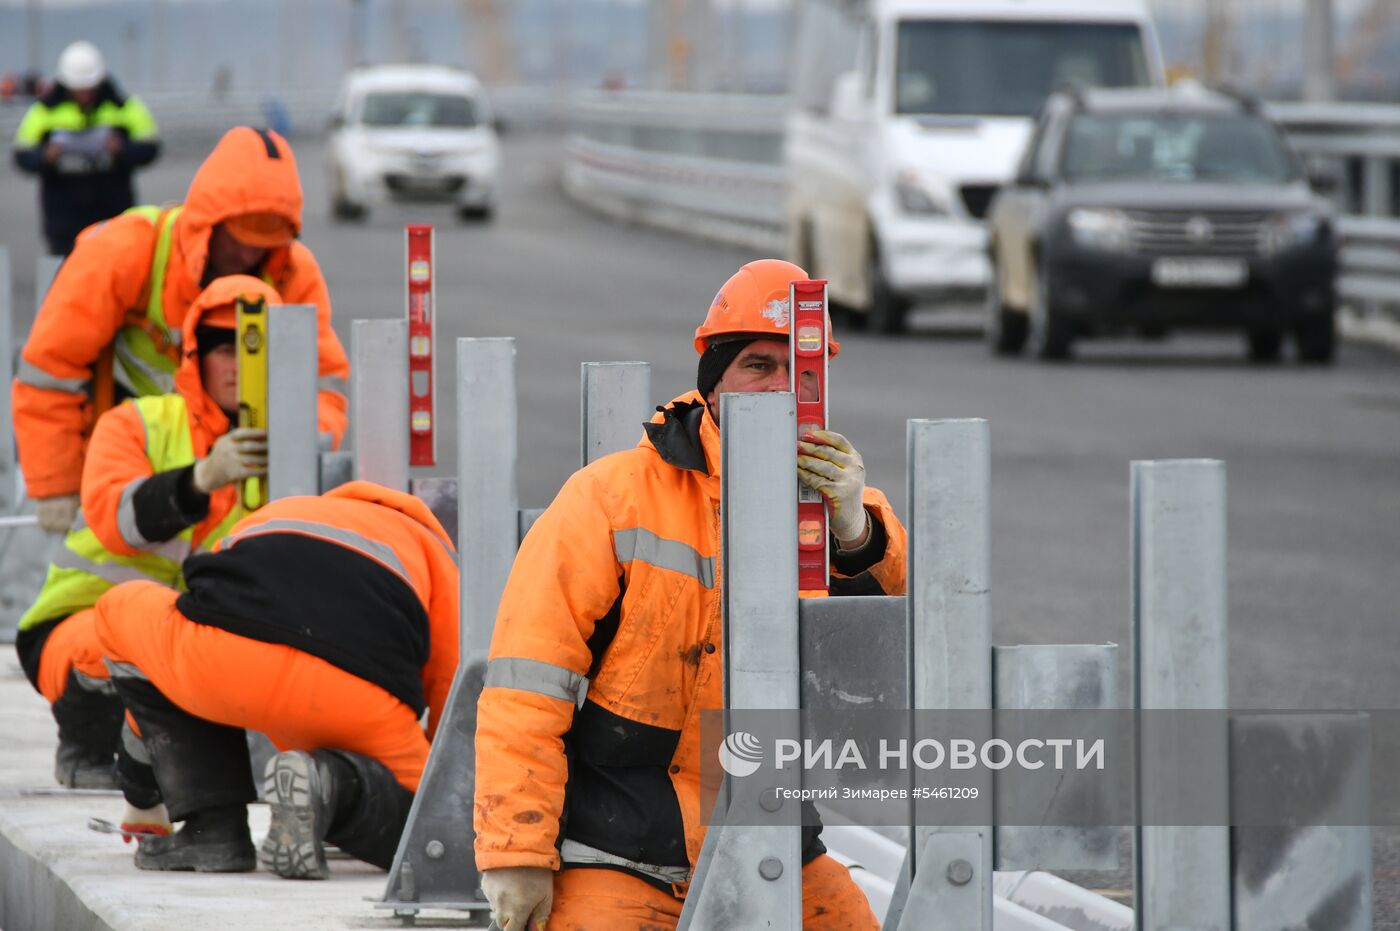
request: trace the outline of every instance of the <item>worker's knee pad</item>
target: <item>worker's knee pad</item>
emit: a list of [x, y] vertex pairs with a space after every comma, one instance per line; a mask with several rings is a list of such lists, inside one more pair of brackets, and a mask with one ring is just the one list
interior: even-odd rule
[[403, 787], [385, 765], [370, 757], [344, 750], [318, 749], [314, 754], [315, 758], [328, 769], [335, 784], [334, 814], [325, 839], [361, 860], [387, 870], [392, 864], [414, 795]]

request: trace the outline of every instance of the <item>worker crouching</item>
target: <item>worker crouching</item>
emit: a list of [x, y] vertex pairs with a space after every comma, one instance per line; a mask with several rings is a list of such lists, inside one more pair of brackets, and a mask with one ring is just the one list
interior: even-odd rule
[[[136, 581], [109, 591], [97, 604], [96, 632], [132, 726], [134, 749], [149, 764], [150, 781], [123, 776], [123, 790], [132, 806], [162, 800], [181, 829], [168, 837], [142, 838], [135, 864], [141, 869], [246, 872], [257, 866], [245, 812], [254, 792], [244, 728], [264, 732], [281, 752], [269, 760], [263, 778], [273, 820], [262, 849], [263, 864], [285, 878], [326, 878], [325, 840], [382, 869], [390, 866], [453, 679], [458, 657], [458, 573], [449, 537], [424, 503], [409, 495], [366, 482], [351, 482], [320, 497], [279, 498], [238, 523], [214, 551], [185, 562], [186, 594]], [[418, 722], [427, 709], [427, 733]]]
[[[239, 297], [281, 303], [275, 289], [247, 275], [220, 278], [203, 291], [185, 315], [181, 344], [185, 351], [173, 393], [133, 399], [105, 413], [98, 421], [89, 448], [82, 485], [83, 522], [66, 536], [35, 602], [20, 619], [16, 647], [23, 668], [34, 687], [49, 701], [60, 731], [54, 778], [70, 788], [114, 788], [115, 763], [123, 710], [106, 670], [96, 636], [94, 606], [101, 595], [122, 580], [145, 579], [173, 590], [183, 587], [181, 564], [186, 556], [212, 547], [244, 515], [234, 483], [266, 472], [266, 434], [263, 430], [233, 429], [238, 402], [234, 303]], [[123, 821], [161, 824], [165, 818], [159, 813], [130, 813]]]

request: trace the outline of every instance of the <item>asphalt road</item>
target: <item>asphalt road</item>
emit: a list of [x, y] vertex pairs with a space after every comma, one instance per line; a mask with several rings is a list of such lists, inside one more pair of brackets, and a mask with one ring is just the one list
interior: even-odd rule
[[[1348, 344], [1334, 369], [1245, 364], [1240, 339], [1229, 336], [1087, 346], [1072, 366], [990, 359], [979, 341], [924, 325], [916, 335], [892, 339], [839, 330], [844, 350], [832, 368], [832, 425], [850, 436], [864, 454], [870, 479], [903, 508], [906, 418], [988, 417], [993, 437], [993, 605], [996, 642], [1129, 642], [1128, 464], [1135, 459], [1214, 456], [1229, 463], [1230, 696], [1235, 707], [1400, 708], [1400, 357]], [[690, 340], [716, 289], [751, 253], [600, 219], [562, 198], [557, 181], [558, 139], [524, 135], [507, 139], [505, 187], [498, 218], [488, 225], [461, 225], [442, 207], [378, 209], [364, 224], [338, 225], [329, 220], [320, 144], [304, 140], [297, 147], [306, 194], [305, 240], [315, 252], [329, 280], [338, 330], [348, 345], [351, 319], [402, 314], [402, 224], [437, 223], [440, 386], [450, 386], [457, 336], [514, 336], [518, 346], [522, 506], [544, 506], [577, 463], [579, 363], [583, 361], [650, 361], [658, 404], [692, 386], [696, 359]], [[0, 236], [11, 251], [19, 309], [32, 307], [32, 271], [38, 244], [33, 185], [7, 164], [0, 172]], [[149, 202], [180, 199], [196, 163], [169, 158], [141, 177], [141, 195]], [[454, 439], [444, 435], [439, 473], [451, 474]]]
[[[1236, 708], [1400, 708], [1400, 356], [1348, 344], [1335, 368], [1257, 367], [1244, 363], [1242, 341], [1233, 337], [1179, 339], [1164, 343], [1087, 345], [1076, 363], [1062, 367], [990, 359], [979, 341], [932, 326], [896, 340], [839, 330], [844, 350], [832, 369], [833, 426], [849, 435], [864, 454], [869, 476], [903, 510], [905, 427], [907, 418], [987, 417], [992, 429], [994, 635], [996, 642], [1129, 642], [1129, 462], [1135, 459], [1214, 456], [1229, 463], [1230, 696]], [[544, 506], [578, 462], [578, 366], [585, 361], [650, 361], [658, 404], [694, 385], [692, 335], [718, 286], [752, 253], [602, 220], [563, 199], [557, 183], [558, 139], [538, 135], [508, 138], [503, 203], [493, 224], [463, 227], [443, 208], [385, 208], [355, 226], [329, 220], [320, 144], [297, 143], [307, 200], [304, 240], [315, 250], [330, 283], [338, 330], [348, 345], [351, 319], [402, 314], [402, 224], [437, 223], [440, 386], [450, 386], [457, 336], [514, 336], [518, 346], [522, 506]], [[18, 309], [30, 309], [38, 239], [33, 185], [7, 163], [0, 171], [0, 240], [12, 253]], [[1400, 846], [1392, 830], [1377, 836], [1377, 927], [1394, 927]], [[146, 202], [180, 199], [196, 163], [172, 157], [140, 177]], [[445, 435], [438, 474], [451, 474], [454, 438]]]

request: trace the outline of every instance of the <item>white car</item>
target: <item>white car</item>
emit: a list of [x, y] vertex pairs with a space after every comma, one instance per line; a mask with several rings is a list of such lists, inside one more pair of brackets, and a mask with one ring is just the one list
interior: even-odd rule
[[440, 66], [406, 65], [359, 68], [349, 74], [338, 97], [327, 154], [332, 211], [338, 219], [361, 219], [372, 204], [392, 200], [451, 202], [463, 220], [489, 220], [496, 205], [499, 168], [499, 146], [491, 107], [480, 81], [464, 71]]

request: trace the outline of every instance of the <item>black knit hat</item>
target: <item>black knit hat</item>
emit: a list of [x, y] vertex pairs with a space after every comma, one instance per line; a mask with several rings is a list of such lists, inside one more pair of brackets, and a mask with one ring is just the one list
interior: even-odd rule
[[195, 330], [196, 351], [201, 360], [209, 352], [221, 345], [231, 344], [235, 343], [235, 329], [231, 327], [198, 325]]
[[736, 338], [720, 341], [711, 341], [699, 360], [697, 374], [697, 387], [702, 397], [706, 397], [715, 387], [729, 366], [744, 349], [760, 337], [754, 336], [741, 336]]

